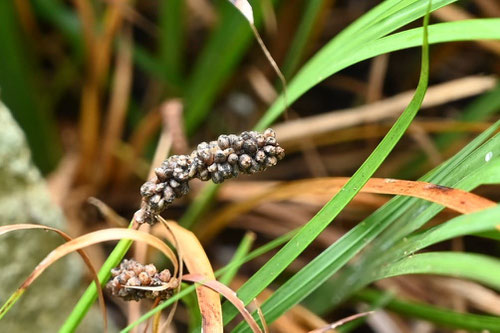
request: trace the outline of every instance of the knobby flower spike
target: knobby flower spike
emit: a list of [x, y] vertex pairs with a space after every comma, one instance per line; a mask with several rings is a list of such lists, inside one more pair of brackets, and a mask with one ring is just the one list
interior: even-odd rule
[[244, 132], [239, 135], [220, 135], [217, 141], [205, 142], [200, 143], [195, 151], [188, 155], [174, 155], [165, 160], [160, 167], [156, 168], [154, 177], [141, 186], [140, 190], [142, 198], [141, 209], [136, 212], [134, 216], [136, 223], [147, 223], [152, 224], [156, 223], [158, 215], [177, 198], [181, 197], [189, 192], [189, 180], [196, 178], [205, 181], [211, 180], [215, 183], [221, 183], [225, 180], [236, 177], [241, 173], [252, 174], [264, 170], [268, 167], [273, 166], [284, 157], [284, 149], [279, 146], [275, 133], [272, 129], [267, 129], [263, 134], [253, 131]]
[[133, 260], [124, 259], [118, 268], [112, 269], [112, 279], [108, 282], [106, 286], [113, 296], [117, 296], [122, 298], [127, 301], [133, 300], [138, 301], [145, 298], [152, 299], [158, 299], [165, 300], [172, 296], [174, 291], [178, 286], [178, 280], [171, 276], [170, 270], [166, 269], [159, 272], [153, 264], [143, 265]]

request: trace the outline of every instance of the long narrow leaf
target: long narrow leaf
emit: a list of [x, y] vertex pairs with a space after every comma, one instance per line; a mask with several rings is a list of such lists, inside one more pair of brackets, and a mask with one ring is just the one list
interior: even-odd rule
[[[52, 116], [41, 102], [43, 95], [34, 81], [32, 72], [37, 72], [33, 62], [22, 41], [21, 30], [16, 18], [13, 1], [0, 1], [0, 53], [1, 57], [0, 66], [0, 100], [5, 102], [11, 111], [13, 116], [23, 129], [31, 149], [33, 160], [42, 172], [47, 172], [53, 169], [60, 154], [60, 146], [56, 134], [56, 123]], [[0, 102], [0, 107], [6, 107]]]
[[[182, 254], [182, 258], [190, 273], [198, 275], [210, 280], [214, 280], [215, 276], [210, 262], [202, 246], [194, 234], [173, 222], [170, 221], [166, 223], [178, 242], [178, 252]], [[208, 288], [201, 286], [197, 286], [196, 290], [200, 312], [202, 317], [202, 331], [211, 332], [223, 332], [221, 304], [219, 295], [214, 291]], [[169, 241], [174, 242], [173, 238]]]
[[[463, 121], [470, 122], [480, 121], [485, 119], [489, 116], [494, 114], [500, 111], [500, 85], [497, 84], [496, 88], [476, 98], [458, 115], [458, 119]], [[398, 177], [405, 179], [411, 179], [415, 171], [427, 160], [427, 156], [424, 154], [420, 154], [408, 163], [404, 164], [399, 168]], [[464, 133], [441, 133], [434, 140], [436, 147], [443, 151], [454, 142], [460, 138], [464, 137]]]
[[[376, 40], [367, 43], [352, 51], [352, 53], [332, 62], [338, 57], [330, 57], [322, 56], [319, 60], [315, 58], [307, 65], [300, 72], [289, 84], [289, 102], [291, 103], [312, 87], [331, 75], [351, 65], [378, 55], [417, 46], [420, 44], [420, 37], [422, 33], [422, 28], [417, 28], [398, 33]], [[477, 19], [475, 20], [461, 21], [435, 24], [429, 26], [429, 43], [431, 44], [455, 41], [463, 41], [483, 39], [500, 39], [500, 19]], [[278, 118], [283, 111], [282, 104], [282, 98], [279, 98], [260, 120], [256, 127], [257, 131], [267, 127]]]
[[[78, 250], [78, 252], [91, 272], [95, 284], [98, 288], [99, 303], [103, 317], [104, 327], [104, 331], [107, 331], [107, 320], [106, 309], [104, 300], [104, 296], [101, 289], [101, 285], [96, 271], [87, 254], [82, 250]], [[0, 235], [2, 235], [13, 231], [35, 229], [41, 229], [56, 232], [67, 241], [73, 240], [72, 238], [64, 232], [58, 229], [52, 227], [34, 224], [16, 224], [12, 225], [7, 225], [0, 228]], [[28, 286], [28, 284], [24, 283], [5, 303], [0, 310], [0, 320], [5, 315], [15, 302], [24, 292]]]
[[396, 263], [381, 268], [372, 278], [373, 282], [384, 278], [408, 274], [433, 274], [450, 276], [470, 279], [500, 290], [500, 274], [496, 273], [500, 271], [500, 260], [490, 257], [482, 255], [470, 253], [444, 252], [431, 252], [410, 256]]
[[237, 263], [241, 261], [248, 253], [255, 239], [255, 234], [251, 232], [247, 232], [244, 237], [240, 243], [230, 263], [228, 266], [231, 266], [231, 269], [229, 269], [223, 274], [219, 280], [222, 283], [228, 286], [236, 275], [241, 265], [235, 265], [234, 267], [231, 263]]
[[290, 78], [293, 73], [299, 64], [305, 50], [308, 39], [313, 29], [313, 27], [324, 6], [327, 1], [323, 0], [311, 0], [304, 3], [305, 8], [302, 19], [298, 27], [291, 45], [287, 53], [287, 55], [283, 64], [283, 73], [286, 78]]
[[[242, 202], [231, 205], [214, 216], [200, 231], [200, 239], [211, 239], [231, 221], [261, 204], [277, 200], [284, 200], [309, 194], [325, 196], [338, 192], [349, 179], [345, 177], [327, 177], [288, 182], [258, 194]], [[495, 202], [468, 192], [461, 190], [437, 185], [425, 182], [411, 181], [393, 179], [371, 178], [361, 190], [362, 193], [373, 193], [411, 196], [434, 202], [461, 213], [465, 214], [495, 206]]]
[[[313, 85], [319, 82], [323, 79], [355, 63], [384, 53], [400, 50], [416, 46], [420, 44], [419, 36], [423, 33], [420, 27], [409, 31], [405, 31], [373, 42], [370, 46], [364, 45], [357, 50], [365, 52], [362, 57], [354, 53], [357, 60], [350, 60], [347, 64], [345, 60], [339, 58], [339, 63], [331, 59], [327, 60], [321, 70], [329, 75], [318, 75], [305, 85], [308, 89], [301, 89], [301, 93], [295, 93], [289, 101], [291, 103]], [[482, 39], [500, 39], [500, 19], [478, 19], [476, 20], [453, 22], [431, 25], [429, 26], [430, 36], [429, 43], [436, 43]], [[183, 217], [180, 222], [184, 227], [191, 227], [206, 208], [216, 192], [219, 185], [210, 184], [195, 201]], [[283, 111], [283, 102], [280, 97], [260, 120], [254, 128], [254, 130], [262, 130], [270, 126], [280, 115]], [[291, 82], [293, 83], [297, 80], [296, 78]], [[337, 44], [333, 44], [329, 46], [332, 47]], [[382, 4], [389, 3], [387, 1]]]
[[[461, 313], [433, 306], [396, 299], [390, 299], [383, 307], [387, 309], [399, 314], [405, 315], [414, 318], [424, 319], [442, 326], [480, 332], [486, 331], [493, 332], [500, 331], [500, 318], [498, 317], [465, 313]], [[372, 289], [364, 289], [355, 295], [355, 299], [368, 302], [376, 302], [380, 297], [384, 297], [383, 293]]]
[[497, 206], [474, 213], [460, 216], [453, 219], [445, 223], [415, 235], [404, 239], [397, 245], [393, 247], [393, 251], [402, 255], [413, 253], [419, 250], [442, 241], [462, 236], [494, 230], [500, 226], [500, 206]]
[[[242, 286], [238, 292], [241, 299], [245, 302], [249, 302], [255, 297], [275, 279], [330, 223], [354, 197], [361, 189], [386, 158], [400, 139], [417, 113], [423, 100], [427, 88], [429, 68], [427, 30], [424, 29], [423, 40], [421, 73], [419, 83], [413, 99], [382, 141], [341, 190], [304, 226], [294, 238], [289, 242], [268, 262]], [[226, 323], [233, 318], [235, 313], [233, 309], [225, 307]], [[428, 26], [428, 14], [424, 21], [424, 27]]]
[[184, 54], [184, 34], [185, 0], [164, 0], [160, 2], [160, 15], [159, 20], [161, 28], [160, 29], [160, 56], [163, 72], [167, 78], [171, 78], [170, 84], [177, 86], [181, 86]]
[[[85, 291], [60, 329], [59, 333], [71, 332], [75, 331], [78, 326], [81, 322], [90, 308], [97, 298], [97, 290], [95, 284], [91, 284]], [[127, 239], [122, 239], [115, 247], [102, 266], [98, 274], [99, 280], [102, 284], [107, 282], [111, 276], [111, 269], [117, 266], [131, 246], [133, 242]], [[132, 225], [132, 222], [129, 226], [129, 229]]]
[[[355, 264], [342, 272], [333, 282], [335, 296], [328, 300], [329, 305], [323, 308], [320, 312], [327, 311], [339, 303], [355, 291], [366, 285], [364, 277], [383, 263], [393, 262], [397, 257], [392, 256], [394, 243], [400, 240], [404, 241], [404, 237], [425, 223], [439, 212], [442, 208], [417, 200], [400, 197], [392, 200], [357, 226], [336, 243], [330, 247], [293, 278], [294, 283], [287, 286], [288, 293], [290, 287], [296, 286], [302, 274], [314, 274], [317, 278], [304, 286], [305, 290], [316, 288], [337, 271], [360, 250], [376, 237], [379, 236], [371, 245], [370, 251], [365, 252]], [[495, 136], [478, 148], [478, 144], [486, 139], [500, 127], [500, 121], [482, 134], [451, 159], [421, 179], [446, 185], [470, 190], [484, 183], [488, 178], [488, 167], [493, 165], [484, 163], [484, 157], [487, 152], [500, 146], [500, 135]], [[354, 234], [358, 236], [358, 244], [352, 244]], [[282, 296], [283, 303], [288, 296]], [[300, 299], [298, 295], [291, 297]]]

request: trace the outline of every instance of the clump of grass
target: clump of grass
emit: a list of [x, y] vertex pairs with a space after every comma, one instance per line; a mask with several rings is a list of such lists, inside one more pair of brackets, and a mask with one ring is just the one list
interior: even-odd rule
[[[53, 252], [33, 274], [38, 274], [60, 256], [100, 240], [121, 239], [117, 245], [62, 327], [61, 332], [74, 331], [100, 293], [99, 283], [105, 283], [127, 252], [133, 240], [144, 241], [160, 249], [174, 266], [173, 279], [198, 283], [174, 290], [166, 278], [153, 281], [156, 275], [138, 273], [135, 279], [120, 279], [116, 273], [110, 285], [116, 293], [134, 299], [147, 294], [156, 300], [154, 308], [128, 325], [122, 332], [127, 332], [154, 316], [153, 330], [158, 332], [162, 310], [195, 291], [200, 307], [184, 298], [191, 320], [190, 329], [221, 332], [239, 311], [246, 321], [235, 327], [235, 332], [262, 331], [256, 321], [272, 323], [299, 304], [326, 318], [349, 299], [367, 303], [374, 309], [385, 308], [411, 318], [422, 318], [441, 326], [475, 330], [500, 330], [500, 323], [497, 317], [463, 313], [412, 302], [368, 288], [371, 284], [390, 277], [414, 274], [429, 274], [460, 277], [499, 290], [500, 278], [490, 273], [499, 269], [499, 261], [492, 257], [466, 252], [420, 252], [437, 243], [466, 235], [498, 240], [497, 222], [500, 212], [495, 202], [470, 192], [483, 184], [499, 184], [500, 158], [495, 153], [500, 145], [499, 122], [481, 125], [481, 134], [464, 148], [446, 160], [437, 149], [461, 141], [460, 135], [442, 135], [435, 140], [425, 134], [415, 117], [423, 102], [429, 79], [429, 44], [490, 39], [494, 44], [481, 44], [492, 53], [500, 36], [500, 20], [480, 19], [429, 24], [429, 13], [452, 4], [455, 0], [386, 0], [357, 19], [333, 38], [300, 67], [302, 60], [307, 57], [321, 11], [330, 1], [307, 1], [288, 54], [278, 54], [276, 63], [257, 32], [273, 13], [253, 2], [220, 0], [215, 2], [219, 16], [215, 26], [210, 12], [203, 13], [199, 23], [210, 33], [198, 54], [188, 56], [188, 34], [185, 1], [162, 0], [158, 19], [161, 25], [154, 28], [140, 13], [141, 8], [105, 3], [102, 23], [94, 7], [80, 1], [76, 11], [55, 3], [33, 0], [35, 14], [62, 30], [72, 47], [76, 60], [59, 71], [61, 80], [75, 72], [73, 63], [86, 62], [88, 72], [82, 89], [80, 131], [82, 146], [74, 184], [85, 184], [96, 194], [107, 185], [121, 183], [130, 170], [139, 173], [136, 160], [147, 150], [147, 142], [161, 126], [161, 116], [153, 110], [137, 126], [141, 103], [131, 87], [134, 66], [153, 80], [146, 99], [153, 106], [166, 97], [182, 96], [185, 109], [174, 138], [166, 129], [162, 132], [163, 143], [177, 140], [186, 141], [206, 123], [219, 116], [212, 109], [232, 77], [244, 77], [236, 70], [250, 48], [254, 33], [283, 84], [283, 91], [252, 128], [262, 132], [281, 118], [288, 106], [331, 75], [370, 58], [422, 45], [420, 80], [411, 101], [377, 146], [350, 178], [331, 177], [288, 183], [258, 191], [223, 209], [205, 214], [224, 180], [236, 177], [239, 173], [254, 173], [274, 164], [284, 156], [272, 130], [261, 134], [251, 131], [235, 136], [220, 136], [218, 140], [200, 145], [191, 155], [179, 150], [154, 171], [154, 177], [141, 187], [142, 204], [129, 228], [142, 226], [143, 230], [109, 229], [75, 238]], [[299, 202], [304, 194], [321, 195], [321, 210], [302, 227], [250, 252], [250, 238], [245, 238], [231, 262], [215, 273], [200, 241], [211, 241], [229, 222], [262, 205], [290, 199]], [[438, 165], [418, 181], [411, 181], [373, 177], [413, 123], [421, 147]], [[360, 218], [339, 238], [297, 270], [291, 265], [332, 224], [360, 192], [397, 195], [383, 205], [378, 200], [374, 214]], [[215, 282], [216, 276], [229, 285], [244, 263], [282, 245], [281, 249], [241, 284], [237, 298], [228, 295], [230, 301], [221, 306], [219, 292], [232, 293], [225, 286]], [[196, 179], [213, 181], [198, 194], [179, 221], [183, 227], [160, 217], [163, 210], [189, 191], [189, 181]], [[477, 121], [498, 110], [497, 89], [480, 97], [459, 119]], [[134, 45], [131, 22], [148, 34], [157, 35], [161, 47], [157, 54], [140, 43]], [[399, 163], [398, 175], [420, 175], [427, 156], [413, 153], [408, 164]], [[313, 138], [308, 137], [297, 144], [305, 153], [310, 167], [322, 161]], [[111, 73], [115, 38], [119, 52], [110, 95], [109, 118], [102, 117], [107, 90], [106, 79]], [[253, 315], [244, 307], [272, 286], [276, 290]], [[287, 212], [285, 206], [272, 219], [292, 219], [297, 215], [306, 223], [308, 215], [295, 214], [297, 209]], [[445, 206], [462, 215], [440, 214], [440, 224], [422, 231]], [[97, 146], [101, 118], [106, 121], [105, 149]], [[23, 292], [18, 292], [0, 311], [2, 316]], [[421, 17], [425, 17], [422, 28], [404, 28]], [[12, 65], [20, 81], [26, 82], [27, 73]], [[326, 329], [348, 320], [341, 320], [309, 329]], [[124, 137], [127, 120], [133, 133], [128, 143]], [[17, 105], [28, 105], [36, 94], [30, 87], [26, 101]], [[20, 49], [17, 39], [3, 47]], [[34, 146], [38, 157], [47, 148]], [[94, 169], [102, 176], [97, 180], [91, 180]], [[104, 161], [106, 171], [99, 172], [99, 161]], [[240, 192], [250, 191], [252, 185], [245, 184]], [[336, 134], [332, 129], [316, 137]], [[296, 168], [290, 161], [282, 170]], [[177, 256], [164, 240], [174, 244]], [[278, 65], [284, 57], [283, 76]], [[190, 274], [181, 272], [184, 261]], [[196, 235], [187, 229], [204, 229]], [[245, 17], [236, 13], [235, 4]], [[350, 324], [359, 325], [362, 318]], [[187, 70], [192, 60], [193, 70]], [[42, 123], [45, 129], [53, 125]]]

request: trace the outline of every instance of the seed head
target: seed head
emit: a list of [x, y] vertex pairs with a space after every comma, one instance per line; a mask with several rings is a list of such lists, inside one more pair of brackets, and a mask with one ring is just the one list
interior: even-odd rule
[[[145, 298], [152, 299], [160, 298], [161, 300], [165, 300], [172, 296], [173, 292], [178, 285], [177, 279], [171, 277], [170, 271], [166, 269], [158, 273], [156, 268], [153, 264], [145, 265], [140, 264], [133, 260], [124, 259], [120, 266], [111, 270], [112, 275], [112, 279], [108, 282], [106, 286], [113, 296], [117, 296], [122, 298], [127, 301], [133, 300], [138, 301]], [[135, 289], [129, 287], [158, 287], [161, 286], [167, 286], [166, 289], [159, 291]]]
[[154, 224], [158, 215], [177, 198], [184, 196], [189, 192], [188, 182], [192, 179], [197, 178], [203, 181], [211, 180], [215, 183], [221, 183], [225, 180], [236, 177], [241, 173], [252, 174], [264, 170], [268, 167], [274, 165], [284, 157], [284, 151], [277, 142], [275, 132], [271, 129], [267, 129], [263, 134], [253, 131], [247, 131], [237, 135], [232, 134], [222, 135], [215, 141], [200, 143], [190, 155], [174, 155], [165, 160], [160, 167], [155, 169], [155, 177], [144, 184], [141, 188], [142, 203], [141, 208], [134, 216], [137, 223], [145, 223]]

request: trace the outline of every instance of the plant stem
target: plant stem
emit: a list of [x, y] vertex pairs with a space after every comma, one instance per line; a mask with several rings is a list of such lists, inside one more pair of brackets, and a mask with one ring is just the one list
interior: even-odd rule
[[[83, 319], [93, 303], [97, 300], [97, 291], [95, 283], [93, 281], [88, 287], [59, 331], [59, 333], [67, 333], [74, 332]], [[103, 286], [108, 281], [111, 276], [111, 269], [119, 265], [119, 264], [129, 249], [133, 242], [132, 240], [123, 239], [125, 240], [120, 240], [107, 259], [101, 268], [98, 274], [99, 280]], [[128, 227], [131, 228], [134, 222], [131, 222]]]

